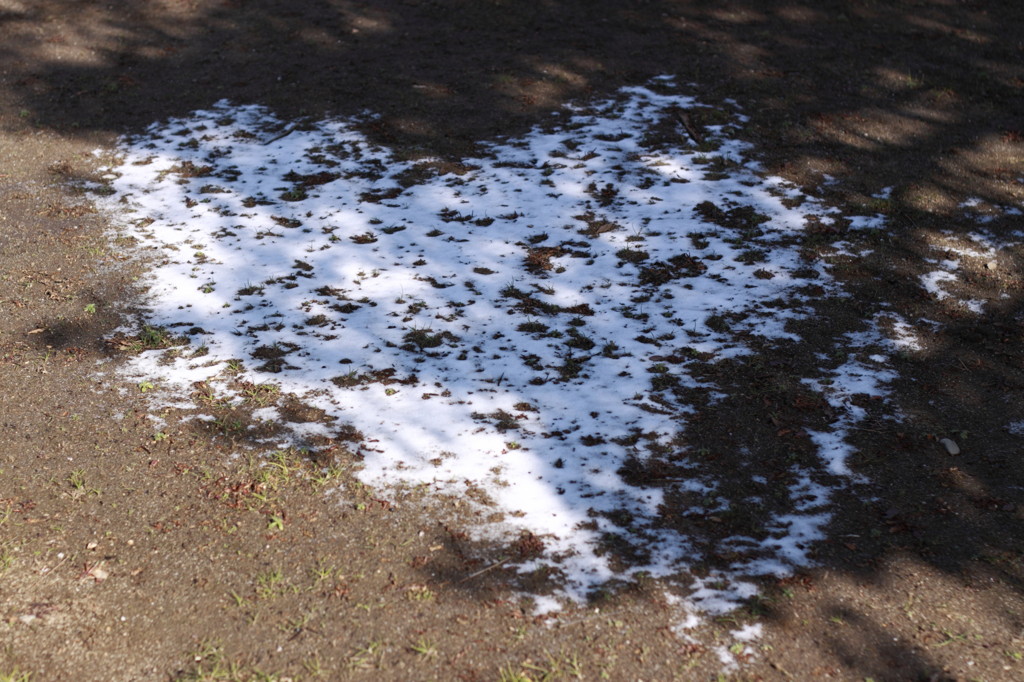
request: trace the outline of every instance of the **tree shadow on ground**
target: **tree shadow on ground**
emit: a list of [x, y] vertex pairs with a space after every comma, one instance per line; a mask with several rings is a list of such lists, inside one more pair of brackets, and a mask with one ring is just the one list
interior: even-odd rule
[[[868, 578], [888, 553], [908, 551], [950, 575], [972, 572], [980, 560], [997, 568], [1001, 579], [1021, 590], [1020, 547], [1020, 438], [1005, 427], [1024, 418], [1019, 404], [1024, 375], [1016, 349], [1024, 336], [1020, 306], [1020, 255], [1006, 254], [991, 278], [979, 269], [966, 286], [1009, 294], [979, 317], [924, 293], [919, 284], [934, 236], [949, 228], [964, 234], [978, 227], [958, 207], [969, 196], [1000, 206], [1019, 200], [1022, 88], [1019, 29], [1024, 23], [1020, 3], [862, 2], [789, 3], [639, 2], [303, 2], [97, 3], [43, 0], [0, 13], [3, 127], [15, 134], [37, 128], [90, 137], [138, 130], [154, 121], [204, 108], [222, 98], [268, 105], [285, 118], [378, 113], [363, 129], [371, 139], [407, 154], [460, 158], [482, 141], [521, 134], [572, 98], [601, 96], [660, 74], [676, 74], [706, 104], [734, 98], [752, 119], [745, 133], [771, 170], [818, 190], [825, 198], [886, 215], [889, 237], [874, 254], [839, 274], [853, 295], [847, 314], [870, 316], [885, 309], [942, 323], [923, 353], [902, 358], [896, 398], [905, 419], [856, 436], [862, 459], [854, 465], [875, 482], [878, 499], [868, 504], [851, 499], [835, 530], [854, 533], [880, 528], [882, 536], [862, 542], [853, 559], [829, 550], [823, 560]], [[765, 365], [734, 367], [736, 413], [766, 424], [770, 410], [738, 387], [786, 378], [785, 358], [768, 358]], [[957, 435], [964, 454], [944, 455], [935, 441]], [[1009, 235], [1017, 226], [1005, 217], [985, 226], [990, 233]]]

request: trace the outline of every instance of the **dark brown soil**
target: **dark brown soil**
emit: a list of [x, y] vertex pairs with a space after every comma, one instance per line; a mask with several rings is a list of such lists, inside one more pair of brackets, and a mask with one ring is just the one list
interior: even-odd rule
[[[1014, 680], [1024, 678], [1024, 443], [1006, 424], [1024, 419], [1024, 251], [1008, 248], [995, 267], [966, 263], [962, 275], [963, 297], [991, 299], [980, 318], [926, 294], [918, 283], [942, 231], [964, 234], [978, 227], [957, 207], [970, 196], [992, 204], [1021, 206], [1024, 194], [1024, 4], [1011, 1], [939, 0], [794, 2], [419, 0], [274, 2], [270, 0], [0, 0], [0, 680], [313, 679], [473, 680], [574, 679]], [[117, 378], [113, 370], [132, 346], [105, 341], [132, 310], [133, 279], [143, 276], [106, 237], [109, 226], [74, 184], [96, 173], [92, 150], [156, 121], [227, 100], [265, 104], [287, 119], [378, 112], [364, 132], [406, 156], [436, 156], [453, 165], [482, 142], [523, 133], [570, 100], [603, 96], [661, 74], [675, 74], [709, 108], [734, 99], [751, 119], [743, 131], [768, 170], [792, 180], [846, 211], [882, 212], [889, 232], [871, 242], [872, 256], [835, 269], [851, 297], [822, 302], [821, 318], [843, 325], [888, 309], [940, 323], [924, 350], [898, 360], [897, 422], [874, 420], [858, 431], [856, 469], [873, 481], [873, 499], [843, 497], [814, 571], [762, 585], [762, 598], [683, 637], [670, 628], [678, 619], [654, 581], [641, 580], [554, 616], [534, 618], [515, 589], [548, 590], [553, 575], [513, 576], [504, 562], [538, 553], [541, 539], [525, 536], [507, 548], [474, 546], [463, 531], [473, 512], [457, 500], [434, 500], [421, 490], [374, 492], [357, 485], [344, 449], [316, 464], [296, 452], [283, 456], [272, 477], [246, 459], [254, 452], [240, 434], [248, 410], [271, 397], [254, 388], [251, 406], [221, 410], [218, 423], [182, 421], [174, 410], [152, 420], [144, 388]], [[722, 365], [713, 377], [731, 397], [692, 429], [688, 437], [715, 452], [782, 437], [824, 415], [789, 380], [823, 333], [811, 319], [795, 352]], [[728, 633], [745, 623], [762, 623], [766, 631], [740, 670], [723, 669], [714, 647], [734, 644]], [[999, 237], [1024, 229], [1020, 216], [1003, 216], [985, 226]], [[290, 420], [318, 419], [301, 405], [287, 405]], [[937, 441], [954, 437], [964, 451], [950, 456]], [[324, 464], [333, 465], [331, 481], [315, 480]], [[830, 236], [809, 235], [809, 250]]]

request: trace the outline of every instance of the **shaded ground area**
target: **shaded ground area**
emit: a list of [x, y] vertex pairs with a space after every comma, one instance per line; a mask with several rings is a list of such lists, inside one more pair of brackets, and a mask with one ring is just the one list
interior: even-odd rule
[[[1020, 206], [1024, 192], [1021, 9], [1017, 3], [931, 2], [720, 3], [676, 2], [207, 2], [115, 3], [0, 1], [0, 366], [0, 571], [1, 674], [30, 671], [33, 679], [262, 679], [258, 676], [395, 679], [514, 679], [513, 674], [568, 679], [715, 679], [741, 625], [763, 623], [764, 637], [726, 657], [745, 659], [736, 679], [1016, 679], [1022, 666], [1021, 436], [1011, 426], [1023, 420], [1021, 249], [1012, 245], [984, 258], [959, 254], [972, 231], [1007, 240], [1022, 225], [1005, 207]], [[841, 236], [872, 253], [833, 267], [853, 297], [839, 305], [823, 301], [832, 320], [895, 312], [920, 324], [922, 348], [899, 359], [898, 422], [880, 420], [858, 431], [855, 469], [873, 481], [873, 499], [844, 499], [817, 570], [769, 585], [742, 612], [694, 631], [692, 641], [672, 631], [675, 616], [658, 586], [641, 580], [586, 607], [537, 620], [511, 590], [502, 562], [537, 550], [531, 537], [507, 547], [474, 547], [462, 532], [458, 499], [433, 505], [415, 490], [383, 497], [357, 486], [342, 455], [328, 472], [291, 452], [269, 465], [226, 456], [244, 450], [245, 410], [222, 410], [216, 423], [156, 421], [147, 416], [145, 386], [124, 385], [98, 363], [157, 339], [104, 342], [119, 322], [135, 270], [103, 235], [107, 226], [72, 183], [95, 172], [90, 150], [166, 116], [185, 114], [221, 99], [266, 104], [287, 118], [379, 112], [363, 132], [402, 153], [456, 161], [480, 142], [523, 132], [570, 99], [599, 96], [663, 73], [675, 74], [706, 105], [735, 99], [751, 120], [741, 134], [754, 144], [766, 167], [845, 209], [885, 215], [889, 235], [864, 244], [852, 233], [809, 237], [811, 250]], [[689, 434], [702, 448], [727, 453], [739, 443], [764, 443], [810, 422], [790, 377], [805, 358], [769, 354], [719, 367], [714, 378], [731, 396]], [[960, 261], [948, 299], [926, 292], [919, 278], [937, 267], [925, 259]], [[813, 320], [800, 330], [810, 354], [816, 338]], [[543, 591], [547, 575], [534, 575], [521, 587]], [[273, 399], [253, 389], [249, 410]], [[953, 438], [963, 452], [949, 455], [940, 438]], [[985, 300], [977, 314], [957, 300]], [[316, 418], [292, 405], [296, 422]], [[340, 483], [337, 499], [321, 492]]]

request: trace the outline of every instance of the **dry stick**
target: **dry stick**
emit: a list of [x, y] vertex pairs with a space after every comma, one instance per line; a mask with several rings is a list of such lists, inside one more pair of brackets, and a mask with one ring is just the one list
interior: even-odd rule
[[485, 573], [495, 568], [500, 566], [509, 561], [512, 557], [507, 557], [502, 559], [497, 562], [490, 565], [466, 577], [459, 581], [459, 583], [465, 582], [476, 577]]
[[675, 116], [695, 143], [699, 145], [703, 143], [703, 136], [698, 128], [688, 114], [680, 110], [676, 109], [674, 112]]
[[262, 143], [264, 147], [287, 136], [293, 132], [297, 128], [294, 125], [289, 127], [286, 131], [278, 135], [263, 143]]

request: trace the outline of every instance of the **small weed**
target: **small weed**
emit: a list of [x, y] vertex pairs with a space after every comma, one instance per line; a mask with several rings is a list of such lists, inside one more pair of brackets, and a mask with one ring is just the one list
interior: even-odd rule
[[197, 382], [194, 385], [195, 390], [192, 391], [191, 396], [196, 402], [216, 407], [224, 406], [230, 403], [230, 399], [226, 396], [217, 394], [216, 389], [211, 383], [207, 381]]
[[410, 645], [410, 649], [414, 652], [418, 654], [429, 658], [437, 656], [438, 652], [434, 643], [427, 639], [421, 638], [415, 644]]
[[302, 661], [302, 665], [305, 671], [312, 677], [322, 677], [326, 674], [319, 656], [315, 655], [312, 657]]
[[213, 423], [225, 434], [242, 432], [245, 428], [243, 421], [224, 418], [214, 419]]
[[272, 569], [257, 575], [255, 590], [257, 598], [262, 599], [271, 599], [275, 597], [283, 595], [291, 589], [284, 581], [284, 575], [280, 568]]
[[336, 569], [332, 566], [327, 566], [324, 560], [320, 559], [315, 567], [310, 570], [311, 577], [313, 578], [315, 584], [319, 584], [331, 578], [336, 573]]
[[201, 682], [212, 682], [224, 680], [235, 680], [242, 679], [242, 671], [236, 663], [225, 662], [222, 646], [205, 640], [191, 657], [195, 664], [194, 668], [177, 679]]
[[499, 674], [499, 682], [533, 682], [532, 678], [520, 670], [516, 666], [509, 664], [500, 669]]
[[383, 659], [383, 642], [377, 641], [369, 643], [367, 646], [356, 650], [348, 659], [349, 667], [354, 670], [365, 670], [380, 666]]
[[288, 450], [277, 450], [270, 454], [269, 458], [269, 464], [273, 477], [273, 483], [276, 485], [287, 481], [297, 470], [299, 466], [297, 462], [290, 458], [291, 452]]
[[409, 599], [413, 601], [432, 601], [435, 597], [435, 593], [427, 587], [422, 585], [416, 585], [409, 588], [407, 594]]
[[32, 676], [32, 672], [21, 671], [17, 666], [8, 672], [0, 672], [0, 682], [30, 682]]
[[[14, 563], [14, 557], [7, 543], [0, 543], [0, 575], [2, 575], [12, 567]], [[1, 676], [0, 680], [4, 679]]]
[[73, 495], [79, 497], [90, 494], [99, 495], [100, 491], [94, 488], [89, 488], [86, 483], [84, 470], [78, 469], [71, 472], [66, 479], [73, 489]]
[[279, 387], [271, 384], [259, 384], [243, 383], [242, 394], [246, 402], [260, 407], [264, 407], [275, 402], [280, 392]]
[[284, 623], [278, 626], [279, 631], [290, 634], [300, 632], [306, 629], [312, 619], [314, 614], [311, 612], [307, 612], [293, 618], [289, 619]]
[[158, 327], [144, 326], [143, 329], [136, 338], [134, 342], [129, 345], [129, 350], [136, 352], [140, 352], [146, 350], [160, 349], [169, 347], [175, 345], [175, 341], [166, 330]]
[[967, 635], [961, 634], [954, 634], [944, 629], [943, 634], [947, 638], [943, 641], [933, 645], [934, 648], [940, 648], [959, 641], [965, 641], [968, 639]]
[[501, 669], [499, 675], [500, 682], [526, 682], [549, 681], [569, 679], [584, 679], [582, 665], [577, 654], [573, 653], [562, 653], [556, 656], [547, 653], [543, 666], [528, 659], [518, 666], [510, 664]]
[[337, 465], [331, 465], [323, 470], [311, 473], [310, 476], [310, 482], [316, 488], [324, 486], [333, 481], [340, 480], [344, 474], [344, 468]]

